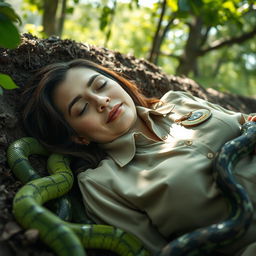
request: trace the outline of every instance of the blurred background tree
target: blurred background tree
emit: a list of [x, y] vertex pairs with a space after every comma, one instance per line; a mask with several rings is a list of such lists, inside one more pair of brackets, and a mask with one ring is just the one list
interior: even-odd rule
[[9, 0], [15, 9], [22, 18], [23, 22], [21, 32], [29, 32], [40, 37], [48, 37], [53, 35], [99, 46], [103, 46], [123, 53], [132, 54], [139, 58], [145, 58], [161, 67], [166, 73], [187, 76], [195, 80], [205, 87], [211, 87], [218, 90], [251, 96], [256, 94], [256, 4], [254, 0], [151, 0], [39, 0]]

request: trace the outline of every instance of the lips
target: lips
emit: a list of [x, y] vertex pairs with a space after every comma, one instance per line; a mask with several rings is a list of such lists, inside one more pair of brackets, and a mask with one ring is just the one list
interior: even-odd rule
[[111, 110], [109, 113], [107, 121], [107, 123], [109, 123], [113, 121], [117, 118], [121, 111], [120, 107], [122, 106], [122, 103], [118, 104], [116, 104]]

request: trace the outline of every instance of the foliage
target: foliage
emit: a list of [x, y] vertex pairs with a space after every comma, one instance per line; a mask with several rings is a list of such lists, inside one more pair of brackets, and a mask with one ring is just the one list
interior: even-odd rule
[[[152, 18], [149, 12], [149, 8], [142, 9], [134, 8], [132, 14], [130, 12], [130, 6], [126, 4], [119, 4], [117, 7], [115, 17], [112, 24], [111, 40], [108, 43], [107, 47], [111, 49], [118, 49], [119, 52], [132, 54], [142, 59], [147, 53], [150, 46], [150, 40], [152, 36]], [[99, 9], [103, 7], [98, 7], [90, 3], [88, 3], [75, 10], [74, 16], [65, 21], [65, 28], [63, 38], [75, 38], [79, 41], [91, 44], [104, 45], [106, 37], [105, 36], [105, 31], [99, 30], [101, 13]]]
[[[256, 34], [256, 7], [254, 1], [228, 0], [198, 0], [194, 1], [182, 0], [167, 0], [167, 6], [165, 11], [163, 20], [162, 31], [166, 28], [166, 24], [173, 18], [170, 28], [166, 37], [160, 48], [156, 49], [158, 56], [158, 64], [162, 64], [168, 62], [167, 58], [172, 58], [177, 62], [171, 61], [176, 67], [177, 74], [184, 74], [204, 84], [223, 91], [228, 91], [250, 95], [256, 94], [255, 82], [256, 78], [251, 69], [253, 69], [252, 64], [256, 60], [255, 51], [255, 44], [252, 39]], [[165, 1], [162, 1], [160, 6], [156, 6], [159, 11]], [[157, 18], [159, 19], [159, 12]]]
[[44, 38], [55, 35], [56, 36], [62, 36], [63, 29], [64, 23], [67, 15], [72, 15], [77, 4], [79, 4], [79, 0], [53, 0], [55, 1], [49, 0], [23, 0], [22, 7], [21, 9], [23, 13], [23, 18], [26, 19], [28, 15], [28, 12], [33, 13], [38, 19], [38, 15], [43, 17], [40, 19], [42, 20], [40, 25], [37, 25], [30, 22], [25, 25], [25, 31]]
[[[66, 11], [66, 16], [62, 38], [70, 38], [82, 42], [102, 46], [125, 53], [130, 53], [139, 58], [149, 58], [153, 40], [156, 35], [157, 25], [159, 21], [164, 2], [166, 2], [165, 10], [160, 28], [160, 42], [156, 50], [158, 55], [157, 64], [162, 67], [165, 72], [172, 74], [182, 74], [184, 70], [179, 73], [180, 66], [185, 64], [190, 68], [185, 69], [185, 74], [206, 86], [221, 90], [248, 95], [256, 94], [255, 81], [255, 40], [247, 39], [239, 43], [236, 39], [255, 29], [256, 19], [256, 6], [253, 0], [155, 0], [153, 4], [147, 6], [141, 5], [141, 1], [137, 0], [124, 1], [112, 0], [82, 0], [77, 6], [72, 0], [68, 0], [68, 5]], [[31, 4], [38, 6], [38, 14], [43, 12], [42, 0], [25, 0]]]
[[181, 15], [190, 15], [191, 12], [195, 15], [200, 15], [206, 25], [217, 26], [215, 25], [225, 24], [225, 22], [233, 20], [234, 21], [239, 22], [241, 15], [244, 11], [244, 9], [238, 9], [239, 5], [244, 4], [241, 2], [253, 2], [251, 1], [229, 0], [198, 0], [194, 1], [182, 0], [178, 0], [178, 10]]
[[[9, 89], [7, 90], [18, 88], [18, 87], [11, 78], [11, 77], [5, 74], [0, 74], [0, 85], [5, 89]], [[0, 86], [0, 94], [2, 94], [2, 89]]]
[[[6, 48], [15, 48], [19, 45], [20, 41], [20, 37], [19, 32], [15, 25], [13, 23], [17, 22], [21, 24], [21, 20], [20, 18], [13, 9], [10, 4], [6, 3], [2, 0], [0, 0], [0, 46]], [[0, 74], [0, 86], [1, 86], [5, 89], [13, 89], [17, 88], [17, 86], [9, 76], [5, 74]], [[3, 91], [1, 87], [0, 88], [0, 96], [3, 92]]]
[[13, 23], [17, 22], [21, 23], [21, 20], [18, 15], [17, 15], [13, 9], [10, 4], [6, 3], [2, 0], [0, 0], [0, 46], [7, 48], [13, 48], [17, 47], [20, 42], [20, 38], [18, 30]]
[[[255, 73], [256, 67], [256, 44], [254, 39], [246, 41], [242, 44], [237, 44], [231, 47], [226, 47], [217, 51], [214, 51], [204, 56], [200, 60], [200, 68], [202, 71], [199, 77], [194, 79], [200, 82], [221, 91], [230, 91], [239, 94], [250, 95], [256, 95], [256, 85], [255, 87], [256, 79]], [[224, 38], [228, 36], [232, 37], [236, 35], [238, 30], [236, 24], [228, 24], [222, 29], [216, 30], [211, 36], [210, 38], [213, 42], [218, 37]], [[251, 15], [247, 15], [246, 20], [244, 19], [245, 24], [244, 29], [250, 29], [250, 24], [256, 24], [256, 17], [251, 12]]]

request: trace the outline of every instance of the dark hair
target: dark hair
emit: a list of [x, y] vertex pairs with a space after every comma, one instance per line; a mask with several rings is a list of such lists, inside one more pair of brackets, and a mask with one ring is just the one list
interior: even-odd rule
[[[91, 143], [87, 146], [74, 143], [71, 139], [71, 135], [77, 135], [70, 125], [66, 121], [63, 116], [54, 105], [52, 99], [52, 94], [57, 85], [63, 82], [66, 78], [67, 71], [72, 68], [83, 67], [92, 69], [118, 82], [122, 87], [132, 98], [136, 105], [147, 107], [151, 106], [158, 101], [158, 99], [148, 98], [142, 94], [137, 86], [117, 73], [90, 61], [83, 59], [77, 59], [67, 62], [51, 64], [43, 68], [37, 73], [35, 75], [24, 91], [23, 96], [24, 103], [23, 118], [24, 127], [29, 136], [35, 137], [37, 139], [50, 151], [77, 156], [88, 159], [88, 156], [86, 152], [90, 151], [89, 155], [93, 154], [96, 152], [101, 152], [95, 143]], [[103, 153], [98, 157], [101, 158]]]

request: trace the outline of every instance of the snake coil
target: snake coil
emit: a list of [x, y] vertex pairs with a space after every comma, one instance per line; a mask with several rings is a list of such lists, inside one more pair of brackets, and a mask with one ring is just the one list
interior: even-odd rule
[[217, 184], [223, 193], [223, 195], [227, 197], [231, 205], [231, 210], [227, 219], [220, 223], [217, 223], [207, 227], [200, 228], [190, 233], [185, 234], [176, 239], [163, 248], [159, 255], [163, 256], [171, 255], [174, 256], [187, 256], [204, 255], [212, 251], [217, 248], [225, 246], [235, 241], [245, 233], [251, 223], [253, 215], [253, 207], [250, 199], [246, 191], [236, 180], [233, 174], [234, 165], [244, 156], [252, 152], [256, 144], [256, 122], [246, 122], [242, 128], [242, 135], [224, 144], [216, 159], [214, 171], [216, 175], [216, 180]]
[[[149, 256], [150, 254], [143, 246], [139, 240], [133, 236], [115, 227], [104, 225], [88, 225], [70, 223], [64, 221], [42, 206], [45, 202], [63, 195], [71, 189], [73, 182], [73, 175], [69, 165], [69, 160], [62, 155], [52, 154], [48, 160], [49, 169], [52, 174], [46, 177], [38, 177], [28, 162], [28, 156], [35, 153], [46, 155], [50, 154], [34, 139], [28, 137], [18, 140], [9, 146], [7, 154], [9, 165], [19, 179], [26, 183], [17, 193], [13, 202], [13, 212], [17, 220], [23, 227], [27, 229], [31, 228], [38, 229], [41, 239], [60, 256], [67, 256], [71, 255], [82, 256], [87, 255], [83, 248], [88, 248], [110, 250], [122, 256]], [[201, 228], [177, 238], [165, 246], [157, 255], [166, 256], [180, 256], [184, 255], [188, 256], [203, 255], [212, 251], [218, 247], [227, 245], [233, 242], [244, 234], [248, 228], [252, 220], [253, 210], [252, 204], [245, 190], [236, 180], [232, 172], [235, 165], [240, 158], [252, 151], [256, 143], [256, 123], [249, 122], [243, 125], [243, 132], [241, 136], [233, 140], [226, 143], [222, 148], [217, 158], [215, 166], [215, 170], [217, 178], [217, 183], [225, 196], [227, 196], [231, 204], [231, 212], [227, 219], [221, 223], [217, 223], [207, 227]]]
[[13, 201], [13, 212], [17, 221], [26, 229], [37, 229], [42, 240], [60, 256], [71, 256], [69, 255], [84, 256], [86, 255], [84, 248], [109, 250], [122, 256], [149, 256], [150, 254], [143, 246], [141, 242], [134, 236], [125, 232], [121, 229], [106, 225], [95, 225], [70, 223], [62, 220], [42, 205], [48, 201], [66, 194], [72, 187], [74, 178], [69, 166], [69, 159], [63, 155], [57, 154], [52, 154], [48, 159], [48, 168], [51, 175], [42, 178], [38, 176], [31, 166], [28, 161], [28, 156], [32, 154], [37, 154], [48, 155], [48, 152], [33, 138], [27, 137], [16, 141], [10, 145], [7, 152], [8, 162], [15, 175], [23, 182], [27, 182], [16, 194]]

